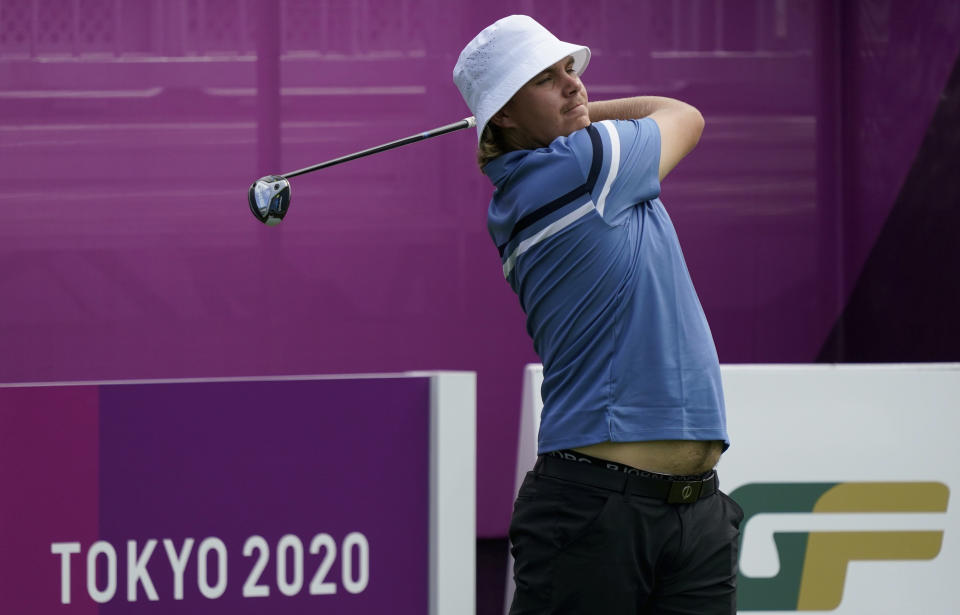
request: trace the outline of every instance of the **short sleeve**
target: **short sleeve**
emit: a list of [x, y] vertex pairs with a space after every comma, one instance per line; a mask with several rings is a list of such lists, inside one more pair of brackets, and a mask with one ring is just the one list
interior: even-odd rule
[[615, 222], [623, 212], [634, 206], [657, 198], [660, 193], [659, 172], [660, 150], [660, 134], [658, 125], [650, 117], [637, 120], [607, 120], [595, 123], [602, 145], [602, 159], [599, 174], [592, 190], [592, 195], [599, 214], [608, 222]]

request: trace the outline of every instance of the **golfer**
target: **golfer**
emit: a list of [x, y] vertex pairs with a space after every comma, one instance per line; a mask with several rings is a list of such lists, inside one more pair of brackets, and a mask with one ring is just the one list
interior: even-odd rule
[[514, 14], [487, 27], [464, 48], [454, 69], [454, 80], [477, 121], [479, 166], [496, 188], [488, 210], [488, 228], [500, 254], [504, 277], [518, 297], [544, 373], [537, 463], [519, 489], [510, 528], [516, 588], [511, 614], [735, 614], [737, 543], [743, 511], [719, 489], [714, 467], [729, 444], [718, 359], [710, 331], [682, 255], [676, 232], [659, 197], [661, 182], [697, 144], [705, 123], [698, 110], [678, 100], [648, 96], [591, 103], [580, 77], [591, 58], [588, 47], [562, 42], [530, 17]]

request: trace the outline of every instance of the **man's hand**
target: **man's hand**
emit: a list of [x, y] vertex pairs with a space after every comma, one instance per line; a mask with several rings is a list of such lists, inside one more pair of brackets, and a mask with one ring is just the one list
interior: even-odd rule
[[705, 124], [702, 114], [695, 107], [678, 100], [664, 97], [645, 96], [629, 98], [589, 102], [588, 107], [591, 122], [612, 119], [624, 120], [649, 117], [657, 123], [661, 134], [661, 147], [659, 167], [659, 178], [661, 182], [671, 170], [697, 145]]

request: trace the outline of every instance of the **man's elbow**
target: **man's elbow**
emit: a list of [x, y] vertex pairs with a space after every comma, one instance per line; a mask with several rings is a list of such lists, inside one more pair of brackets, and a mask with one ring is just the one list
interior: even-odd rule
[[696, 108], [692, 106], [689, 106], [689, 128], [692, 141], [690, 149], [696, 146], [699, 141], [705, 127], [705, 119], [700, 111]]
[[685, 104], [683, 111], [682, 119], [677, 125], [679, 129], [677, 133], [678, 140], [676, 142], [680, 154], [679, 158], [682, 159], [696, 147], [704, 130], [705, 122], [704, 118], [700, 111], [691, 105]]

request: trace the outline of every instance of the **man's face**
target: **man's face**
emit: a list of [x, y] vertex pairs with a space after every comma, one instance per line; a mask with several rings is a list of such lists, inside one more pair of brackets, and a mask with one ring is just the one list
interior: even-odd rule
[[557, 137], [566, 136], [591, 124], [587, 107], [587, 92], [573, 67], [573, 57], [567, 57], [544, 70], [524, 85], [492, 120], [497, 125], [510, 130], [513, 142], [526, 147], [545, 147]]

